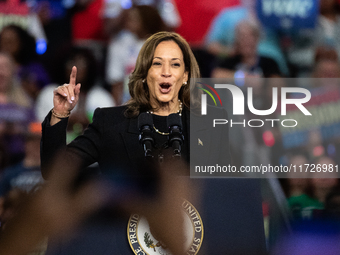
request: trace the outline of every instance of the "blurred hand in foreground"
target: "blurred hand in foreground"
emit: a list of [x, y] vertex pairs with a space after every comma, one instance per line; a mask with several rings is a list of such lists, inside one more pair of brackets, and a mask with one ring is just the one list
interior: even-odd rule
[[165, 244], [172, 253], [177, 255], [185, 253], [183, 218], [181, 204], [184, 198], [188, 198], [193, 201], [193, 197], [188, 197], [196, 192], [191, 189], [188, 176], [178, 176], [176, 173], [178, 169], [184, 170], [188, 167], [181, 163], [159, 169], [160, 174], [157, 180], [157, 189], [154, 195], [150, 196], [141, 195], [135, 190], [127, 189], [123, 187], [115, 188], [113, 183], [97, 179], [89, 181], [78, 186], [74, 185], [79, 173], [80, 161], [63, 153], [55, 161], [51, 169], [49, 180], [40, 190], [30, 196], [27, 200], [19, 209], [15, 216], [7, 223], [6, 228], [0, 235], [0, 255], [22, 255], [32, 250], [46, 237], [63, 237], [93, 213], [103, 207], [114, 203], [115, 208], [119, 207], [128, 214], [137, 213], [146, 217], [154, 234]]

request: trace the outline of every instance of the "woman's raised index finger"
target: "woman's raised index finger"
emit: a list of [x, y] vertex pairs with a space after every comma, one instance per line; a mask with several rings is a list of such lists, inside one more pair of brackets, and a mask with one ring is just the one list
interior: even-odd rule
[[70, 80], [69, 84], [73, 86], [76, 86], [76, 80], [77, 70], [76, 66], [73, 66], [71, 72], [70, 76]]

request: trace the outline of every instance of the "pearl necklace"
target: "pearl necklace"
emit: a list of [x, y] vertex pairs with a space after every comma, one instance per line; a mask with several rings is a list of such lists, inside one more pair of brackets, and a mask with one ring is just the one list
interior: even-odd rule
[[153, 124], [153, 126], [154, 130], [158, 133], [162, 135], [166, 135], [166, 136], [170, 134], [168, 133], [159, 131]]
[[[178, 99], [179, 105], [179, 110], [176, 112], [180, 115], [178, 116], [182, 116], [182, 102], [179, 100]], [[169, 135], [169, 133], [159, 131], [153, 124], [154, 131], [155, 130], [158, 134], [165, 135]], [[146, 111], [148, 112], [146, 113], [153, 114], [153, 111]]]
[[[175, 113], [178, 113], [180, 117], [181, 115], [182, 117], [182, 103], [178, 98], [179, 106], [179, 110]], [[153, 111], [147, 111], [147, 113], [153, 114]]]

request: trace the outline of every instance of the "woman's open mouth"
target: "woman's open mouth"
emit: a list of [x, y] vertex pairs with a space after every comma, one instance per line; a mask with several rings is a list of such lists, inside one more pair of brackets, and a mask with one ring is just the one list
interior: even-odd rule
[[171, 89], [171, 84], [169, 83], [160, 83], [159, 86], [160, 84], [160, 89], [161, 93], [168, 93]]

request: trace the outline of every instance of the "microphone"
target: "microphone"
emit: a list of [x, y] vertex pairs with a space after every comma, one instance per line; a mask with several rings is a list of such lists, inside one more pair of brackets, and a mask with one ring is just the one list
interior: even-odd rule
[[182, 124], [181, 117], [176, 113], [172, 113], [174, 114], [170, 114], [167, 118], [167, 125], [169, 129], [169, 138], [168, 142], [169, 144], [173, 149], [173, 157], [181, 157], [181, 145], [183, 144], [184, 138], [183, 134], [182, 133]]
[[152, 148], [154, 144], [153, 134], [152, 136], [153, 131], [152, 126], [153, 128], [153, 119], [151, 114], [145, 113], [141, 113], [138, 118], [138, 126], [140, 134], [139, 137], [139, 141], [143, 147], [145, 153], [145, 157], [149, 159], [153, 158], [152, 152]]

